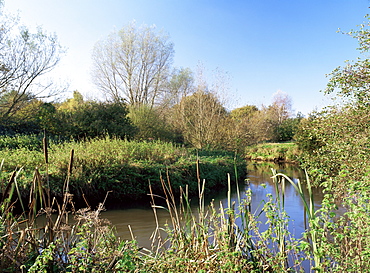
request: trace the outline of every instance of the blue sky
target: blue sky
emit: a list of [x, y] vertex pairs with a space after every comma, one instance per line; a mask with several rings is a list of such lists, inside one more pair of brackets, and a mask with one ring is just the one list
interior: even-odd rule
[[356, 59], [359, 55], [356, 40], [345, 35], [337, 33], [338, 28], [348, 32], [364, 21], [364, 17], [369, 11], [370, 1], [366, 0], [238, 0], [107, 0], [5, 0], [5, 10], [14, 13], [19, 12], [22, 22], [28, 26], [42, 25], [45, 30], [57, 34], [61, 44], [69, 50], [52, 76], [70, 82], [70, 91], [77, 90], [89, 98], [98, 98], [99, 94], [91, 80], [91, 53], [94, 45], [98, 40], [106, 37], [112, 30], [121, 28], [134, 20], [139, 24], [154, 25], [168, 33], [175, 49], [174, 67], [190, 67], [194, 72], [199, 61], [210, 72], [218, 68], [228, 73], [230, 80], [230, 108], [240, 107], [247, 104], [270, 105], [273, 94], [280, 90], [287, 93], [292, 99], [294, 111], [306, 114], [315, 109], [320, 109], [331, 101], [320, 92], [328, 81], [326, 75], [346, 60]]

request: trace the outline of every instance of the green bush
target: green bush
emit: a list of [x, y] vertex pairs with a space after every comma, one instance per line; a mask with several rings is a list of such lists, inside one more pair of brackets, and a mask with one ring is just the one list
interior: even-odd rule
[[[370, 145], [369, 139], [370, 129], [368, 125], [370, 122], [370, 108], [361, 108], [348, 106], [339, 110], [334, 108], [330, 109], [311, 117], [303, 122], [296, 136], [298, 146], [302, 152], [302, 157], [303, 167], [309, 170], [312, 177], [318, 184], [325, 181], [325, 185], [328, 189], [337, 191], [340, 196], [347, 191], [350, 181], [362, 181], [368, 172], [370, 164], [370, 152], [368, 148]], [[351, 180], [348, 180], [346, 173], [351, 176]]]

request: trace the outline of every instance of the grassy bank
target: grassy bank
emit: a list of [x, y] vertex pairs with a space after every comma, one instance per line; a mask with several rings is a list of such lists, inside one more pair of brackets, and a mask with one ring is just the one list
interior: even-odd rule
[[[62, 143], [51, 141], [47, 148], [48, 164], [45, 163], [45, 155], [42, 148], [42, 141], [32, 135], [31, 140], [26, 137], [8, 138], [2, 140], [2, 148], [0, 152], [0, 158], [4, 160], [1, 175], [4, 182], [15, 169], [20, 170], [17, 178], [21, 194], [26, 197], [30, 188], [29, 182], [33, 176], [36, 167], [42, 175], [47, 176], [52, 196], [63, 197], [63, 186], [70, 168], [69, 185], [69, 190], [75, 197], [75, 201], [83, 201], [83, 195], [89, 202], [96, 203], [101, 202], [110, 190], [109, 200], [107, 205], [148, 199], [147, 195], [149, 191], [149, 183], [154, 191], [160, 193], [162, 189], [160, 178], [169, 176], [175, 193], [179, 193], [180, 186], [184, 188], [187, 184], [190, 196], [198, 194], [198, 181], [197, 168], [199, 172], [199, 180], [207, 179], [206, 192], [218, 188], [226, 187], [225, 179], [229, 173], [235, 181], [235, 168], [239, 175], [239, 179], [243, 179], [246, 171], [244, 159], [231, 153], [198, 151], [177, 146], [171, 143], [155, 142], [145, 142], [127, 141], [113, 138], [97, 139], [81, 142], [66, 142]], [[74, 150], [73, 162], [70, 167], [70, 152]]]
[[266, 161], [270, 161], [293, 162], [297, 162], [299, 159], [299, 155], [300, 153], [296, 144], [292, 142], [293, 143], [263, 143], [248, 147], [245, 150], [246, 157], [251, 160]]

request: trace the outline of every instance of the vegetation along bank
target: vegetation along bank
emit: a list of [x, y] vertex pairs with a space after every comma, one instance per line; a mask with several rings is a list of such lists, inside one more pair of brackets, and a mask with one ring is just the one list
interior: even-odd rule
[[[175, 194], [179, 192], [181, 186], [184, 190], [187, 184], [190, 197], [198, 194], [198, 180], [206, 179], [205, 191], [226, 187], [229, 173], [233, 182], [237, 175], [239, 180], [243, 180], [246, 172], [245, 163], [242, 157], [229, 152], [203, 151], [181, 147], [177, 145], [158, 141], [147, 142], [130, 141], [113, 138], [94, 139], [78, 142], [69, 142], [57, 143], [50, 141], [47, 150], [48, 164], [45, 163], [45, 153], [42, 148], [42, 139], [36, 136], [21, 136], [17, 137], [0, 137], [0, 143], [3, 147], [0, 151], [0, 157], [4, 159], [2, 167], [2, 174], [3, 184], [8, 179], [11, 172], [18, 169], [17, 178], [21, 194], [27, 197], [30, 187], [30, 182], [37, 167], [41, 175], [46, 176], [52, 196], [62, 197], [63, 193], [63, 187], [67, 178], [69, 179], [69, 190], [76, 202], [83, 204], [83, 197], [92, 204], [103, 201], [108, 191], [109, 195], [106, 204], [129, 203], [133, 201], [148, 201], [149, 183], [154, 193], [160, 194], [162, 192], [161, 179], [170, 181]], [[71, 150], [75, 151], [71, 163]]]
[[248, 146], [245, 150], [246, 158], [250, 160], [259, 161], [272, 161], [277, 162], [298, 163], [299, 159], [301, 153], [297, 145], [293, 141], [288, 143], [264, 143]]

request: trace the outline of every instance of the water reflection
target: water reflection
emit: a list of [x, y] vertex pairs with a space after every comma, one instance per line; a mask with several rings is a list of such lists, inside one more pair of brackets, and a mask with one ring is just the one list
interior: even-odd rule
[[[292, 178], [296, 183], [299, 178], [303, 184], [305, 181], [305, 174], [297, 165], [280, 165], [272, 163], [259, 164], [251, 163], [248, 166], [248, 172], [247, 183], [239, 185], [242, 198], [245, 194], [245, 192], [249, 187], [252, 192], [252, 211], [259, 212], [263, 205], [264, 200], [267, 200], [266, 195], [270, 193], [275, 197], [275, 187], [271, 178], [272, 174], [271, 169], [275, 169], [279, 172], [283, 173]], [[123, 239], [130, 240], [132, 236], [128, 227], [130, 225], [134, 236], [138, 242], [140, 246], [150, 248], [150, 237], [155, 229], [156, 224], [152, 208], [142, 209], [113, 210], [102, 213], [102, 217], [109, 219], [116, 227], [118, 235]], [[298, 237], [304, 230], [304, 212], [302, 200], [291, 184], [286, 183], [285, 196], [285, 209], [290, 219], [289, 228], [291, 233]], [[215, 205], [222, 203], [225, 208], [227, 205], [227, 191], [215, 192], [213, 196], [208, 196], [208, 200], [214, 199]], [[323, 196], [320, 189], [313, 189], [315, 209], [319, 209]], [[163, 226], [169, 219], [168, 213], [162, 209], [158, 209], [157, 212], [160, 226]], [[239, 200], [236, 192], [236, 186], [234, 186], [231, 199], [236, 202]], [[197, 201], [193, 200], [192, 205], [195, 212], [197, 208]], [[266, 220], [262, 214], [260, 219], [263, 224]], [[305, 197], [308, 198], [308, 194], [305, 190]]]
[[[305, 198], [308, 203], [309, 197], [306, 187], [306, 177], [304, 171], [296, 165], [286, 164], [270, 164], [263, 163], [261, 164], [248, 164], [248, 174], [249, 184], [252, 194], [252, 210], [254, 210], [257, 214], [263, 205], [264, 200], [267, 200], [266, 195], [271, 194], [275, 199], [276, 195], [276, 192], [274, 183], [272, 179], [272, 169], [275, 169], [279, 173], [283, 173], [292, 179], [296, 184], [300, 179], [304, 193]], [[290, 232], [297, 237], [300, 237], [301, 233], [305, 230], [305, 215], [303, 202], [300, 195], [290, 183], [286, 182], [285, 185], [285, 201], [284, 208], [290, 220], [289, 227]], [[315, 210], [320, 209], [323, 195], [321, 188], [312, 188]], [[262, 214], [260, 219], [263, 224], [266, 220]]]

